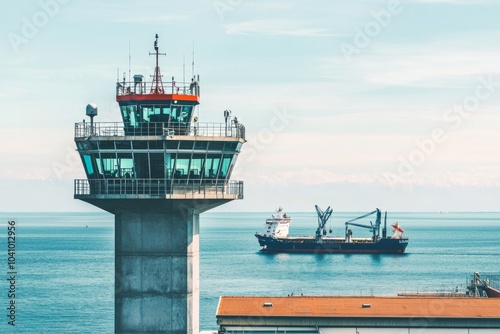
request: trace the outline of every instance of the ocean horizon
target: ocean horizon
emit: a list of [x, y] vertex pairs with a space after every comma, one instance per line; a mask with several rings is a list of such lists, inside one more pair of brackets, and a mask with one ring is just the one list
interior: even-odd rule
[[[395, 295], [399, 292], [448, 292], [465, 289], [468, 275], [474, 272], [500, 272], [499, 260], [500, 212], [388, 212], [388, 225], [398, 221], [410, 239], [406, 253], [401, 255], [347, 254], [263, 254], [253, 233], [262, 231], [265, 220], [275, 212], [211, 212], [200, 214], [200, 330], [217, 330], [215, 314], [219, 297], [223, 295], [261, 295], [284, 296], [292, 294], [317, 295]], [[4, 267], [0, 289], [0, 304], [5, 313], [0, 328], [0, 333], [54, 333], [112, 333], [114, 329], [114, 216], [104, 212], [0, 212], [3, 227], [0, 238], [5, 250], [1, 253], [0, 260]], [[292, 218], [290, 235], [313, 235], [317, 225], [316, 212], [287, 212]], [[15, 298], [8, 297], [9, 284], [8, 223], [15, 219], [16, 234], [15, 247]], [[365, 212], [335, 212], [326, 227], [333, 230], [332, 235], [344, 235], [344, 222]], [[8, 324], [8, 308], [14, 298], [16, 308], [15, 327]], [[369, 230], [354, 229], [355, 236], [370, 236]], [[373, 216], [364, 221], [374, 220]]]

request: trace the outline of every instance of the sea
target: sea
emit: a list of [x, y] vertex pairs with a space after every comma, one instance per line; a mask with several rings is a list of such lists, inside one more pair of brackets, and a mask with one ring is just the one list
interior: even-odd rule
[[[268, 254], [261, 252], [254, 234], [262, 230], [265, 221], [273, 212], [234, 213], [230, 212], [207, 212], [200, 215], [200, 330], [217, 330], [216, 311], [220, 296], [239, 295], [285, 296], [290, 295], [338, 296], [395, 295], [400, 292], [442, 292], [465, 291], [468, 277], [475, 272], [500, 272], [500, 212], [438, 212], [424, 213], [402, 212], [388, 214], [388, 224], [399, 223], [411, 241], [404, 255], [339, 254]], [[0, 333], [112, 333], [114, 328], [114, 217], [107, 213], [0, 213], [0, 314]], [[287, 212], [292, 218], [290, 235], [313, 235], [317, 226], [316, 212]], [[344, 222], [363, 214], [363, 212], [334, 213], [326, 227], [334, 235], [344, 235]], [[354, 237], [371, 236], [368, 230], [353, 227]], [[8, 240], [9, 225], [15, 224], [15, 240]], [[9, 324], [12, 307], [12, 300], [15, 305], [15, 326]], [[363, 219], [368, 225], [375, 217]], [[15, 254], [9, 253], [14, 248]]]

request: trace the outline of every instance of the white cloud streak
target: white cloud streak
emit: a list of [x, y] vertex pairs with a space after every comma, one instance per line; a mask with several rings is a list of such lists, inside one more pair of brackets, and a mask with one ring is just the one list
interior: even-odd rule
[[279, 36], [277, 35], [286, 36], [332, 36], [337, 35], [324, 28], [312, 27], [312, 23], [296, 21], [297, 20], [277, 19], [264, 19], [262, 20], [251, 20], [237, 23], [227, 24], [225, 26], [225, 33], [239, 35], [270, 35]]

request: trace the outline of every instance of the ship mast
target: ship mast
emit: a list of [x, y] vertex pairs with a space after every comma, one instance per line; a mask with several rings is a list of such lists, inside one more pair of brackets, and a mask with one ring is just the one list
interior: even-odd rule
[[160, 37], [156, 33], [154, 45], [155, 52], [153, 53], [150, 52], [149, 55], [155, 55], [156, 59], [156, 64], [155, 71], [153, 77], [152, 87], [150, 93], [153, 94], [162, 94], [164, 93], [164, 89], [161, 77], [162, 77], [159, 66], [159, 55], [166, 55], [166, 53], [159, 53], [158, 38]]

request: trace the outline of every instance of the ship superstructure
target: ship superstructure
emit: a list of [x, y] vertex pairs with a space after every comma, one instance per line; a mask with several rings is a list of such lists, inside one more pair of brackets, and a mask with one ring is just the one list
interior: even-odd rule
[[291, 221], [291, 217], [284, 213], [281, 207], [277, 211], [277, 216], [273, 215], [267, 219], [265, 223], [264, 228], [261, 234], [266, 237], [270, 237], [281, 238], [289, 236], [289, 229]]

